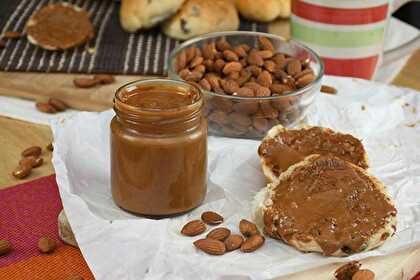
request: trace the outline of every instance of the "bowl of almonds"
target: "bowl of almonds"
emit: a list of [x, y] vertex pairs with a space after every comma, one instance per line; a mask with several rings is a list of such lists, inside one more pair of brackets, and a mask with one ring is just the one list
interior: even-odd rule
[[240, 31], [210, 33], [185, 42], [174, 49], [170, 56], [168, 67], [169, 78], [187, 81], [196, 85], [203, 91], [205, 98], [205, 116], [208, 120], [209, 134], [219, 136], [258, 139], [262, 138], [271, 127], [278, 124], [288, 127], [294, 126], [304, 119], [306, 111], [313, 102], [320, 88], [324, 68], [321, 60], [317, 54], [309, 48], [292, 40], [286, 40], [282, 37], [265, 33]]

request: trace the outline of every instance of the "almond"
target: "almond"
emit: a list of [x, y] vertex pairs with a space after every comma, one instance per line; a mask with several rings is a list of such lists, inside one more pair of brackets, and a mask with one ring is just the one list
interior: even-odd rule
[[245, 57], [247, 56], [247, 52], [243, 46], [241, 45], [239, 45], [235, 47], [234, 46], [233, 50], [239, 58], [240, 57]]
[[50, 98], [47, 103], [54, 107], [55, 110], [59, 112], [64, 111], [68, 108], [68, 105], [62, 101], [56, 98]]
[[254, 235], [259, 234], [259, 231], [256, 225], [253, 223], [245, 219], [243, 219], [240, 221], [239, 228], [241, 233], [246, 237], [250, 237]]
[[182, 69], [181, 71], [179, 71], [178, 75], [184, 80], [186, 80], [186, 77], [190, 75], [191, 71], [187, 68]]
[[259, 50], [261, 51], [257, 51], [257, 53], [262, 59], [266, 59], [274, 57], [273, 56], [273, 52], [270, 50]]
[[244, 58], [240, 59], [239, 61], [243, 68], [247, 67], [248, 65], [248, 63], [246, 59]]
[[226, 63], [225, 62], [223, 59], [218, 59], [214, 62], [213, 69], [214, 71], [218, 73], [221, 73]]
[[223, 73], [226, 75], [228, 75], [233, 72], [238, 72], [242, 70], [242, 66], [239, 62], [235, 62], [234, 61], [226, 63], [224, 67], [223, 68]]
[[111, 84], [115, 82], [115, 77], [113, 75], [107, 74], [97, 74], [93, 76], [93, 79], [97, 81], [101, 84]]
[[265, 63], [264, 64], [263, 67], [268, 71], [272, 73], [274, 72], [275, 68], [275, 62], [272, 60], [267, 60], [263, 62]]
[[[256, 101], [250, 100], [252, 101], [240, 101], [238, 102], [233, 105], [233, 109], [234, 111], [244, 115], [251, 115], [257, 112], [258, 110], [258, 104]], [[251, 122], [249, 119], [249, 124], [250, 126]], [[248, 119], [246, 122], [248, 123]]]
[[206, 238], [210, 239], [214, 239], [218, 240], [223, 241], [230, 235], [231, 231], [227, 228], [223, 227], [219, 227], [212, 230], [207, 234]]
[[181, 51], [177, 57], [175, 67], [176, 71], [178, 72], [185, 68], [187, 65], [187, 60], [185, 51]]
[[359, 270], [361, 265], [360, 263], [356, 261], [352, 261], [341, 266], [335, 271], [334, 275], [337, 280], [351, 280], [352, 276]]
[[258, 75], [262, 72], [262, 68], [258, 66], [254, 65], [251, 65], [246, 68], [254, 77], [258, 77]]
[[38, 248], [41, 253], [47, 253], [45, 254], [51, 253], [55, 250], [57, 246], [56, 241], [48, 237], [41, 237], [38, 242]]
[[203, 57], [198, 57], [196, 56], [190, 63], [190, 68], [193, 68], [203, 63], [204, 59]]
[[186, 74], [185, 80], [188, 81], [192, 81], [196, 82], [200, 81], [203, 76], [203, 73], [198, 71], [194, 71], [190, 72], [187, 76]]
[[249, 70], [243, 69], [242, 71], [241, 69], [240, 76], [236, 81], [237, 82], [239, 86], [243, 86], [245, 83], [249, 81], [252, 76], [252, 75]]
[[188, 236], [194, 236], [198, 235], [202, 233], [206, 230], [206, 227], [204, 223], [200, 220], [193, 220], [184, 225], [181, 231], [181, 234]]
[[232, 124], [242, 127], [248, 127], [252, 124], [251, 119], [247, 116], [241, 113], [237, 112], [234, 112], [229, 115]]
[[306, 69], [297, 74], [298, 75], [296, 75], [292, 77], [296, 80], [303, 76], [307, 74], [314, 74], [313, 70], [309, 68], [307, 69]]
[[262, 49], [267, 50], [274, 51], [274, 47], [269, 39], [265, 37], [259, 37], [259, 39], [258, 39], [260, 44], [262, 48]]
[[231, 49], [231, 45], [227, 42], [226, 38], [223, 37], [216, 42], [216, 47], [219, 51], [223, 52], [223, 51]]
[[232, 234], [234, 235], [230, 235], [224, 242], [226, 247], [226, 251], [232, 251], [237, 249], [240, 248], [244, 240], [242, 236], [237, 234]]
[[364, 269], [357, 271], [352, 277], [351, 279], [354, 280], [374, 280], [375, 278], [375, 274], [371, 270], [365, 269]]
[[261, 86], [259, 86], [254, 90], [255, 96], [260, 97], [266, 97], [271, 96], [271, 90], [267, 87]]
[[214, 62], [213, 60], [207, 59], [203, 61], [203, 65], [207, 68], [205, 69], [210, 72], [214, 70], [213, 68]]
[[201, 239], [197, 240], [193, 243], [197, 248], [206, 253], [212, 255], [222, 255], [226, 252], [226, 248], [224, 243], [218, 240], [212, 239]]
[[305, 87], [306, 86], [315, 80], [315, 76], [312, 74], [308, 74], [300, 78], [296, 81], [296, 86], [299, 88]]
[[248, 56], [247, 60], [250, 65], [263, 66], [264, 62], [264, 59], [259, 55], [257, 51], [251, 51]]
[[90, 88], [96, 86], [99, 82], [100, 81], [90, 78], [75, 78], [73, 81], [73, 83], [76, 87], [81, 88]]
[[201, 80], [200, 80], [199, 84], [202, 89], [210, 91], [211, 90], [211, 86], [209, 82], [204, 78]]
[[226, 60], [229, 61], [239, 61], [239, 58], [237, 54], [231, 50], [225, 50], [224, 52], [223, 50], [223, 55]]
[[214, 43], [205, 43], [202, 48], [202, 53], [204, 58], [207, 59], [214, 59], [215, 55], [217, 52], [216, 48]]
[[272, 60], [277, 64], [278, 64], [282, 65], [286, 59], [286, 56], [282, 53], [277, 53], [273, 56]]
[[37, 158], [36, 158], [32, 166], [34, 168], [36, 168], [42, 165], [43, 163], [43, 158], [39, 157]]
[[51, 105], [47, 103], [36, 103], [35, 105], [37, 110], [44, 113], [53, 114], [57, 112], [57, 110]]
[[217, 225], [223, 223], [224, 219], [221, 215], [215, 212], [211, 211], [207, 211], [202, 213], [201, 218], [203, 222], [209, 225]]
[[270, 86], [272, 83], [273, 82], [271, 74], [267, 71], [265, 70], [261, 72], [259, 76], [258, 74], [257, 81], [257, 83], [261, 85], [262, 86], [266, 87], [270, 87]]
[[202, 73], [204, 75], [206, 69], [204, 65], [202, 64], [197, 65], [195, 68], [194, 66], [193, 73], [194, 71]]
[[273, 108], [269, 102], [261, 102], [259, 105], [261, 110], [262, 116], [262, 117], [270, 119], [275, 119], [278, 117], [279, 113], [276, 109]]
[[334, 95], [335, 94], [337, 94], [337, 89], [333, 87], [325, 85], [322, 85], [320, 90], [321, 92]]
[[271, 84], [270, 87], [270, 89], [273, 93], [280, 94], [280, 95], [289, 91], [291, 91], [291, 89], [288, 85], [282, 84]]
[[210, 103], [213, 107], [221, 110], [227, 113], [231, 112], [233, 109], [233, 105], [232, 101], [222, 97], [213, 97], [210, 102]]
[[0, 241], [0, 256], [6, 255], [11, 252], [13, 248], [11, 244], [8, 240], [3, 240], [5, 239], [1, 240]]
[[232, 94], [238, 91], [239, 87], [238, 83], [236, 81], [232, 80], [221, 80], [221, 83], [222, 87], [227, 94]]
[[245, 242], [241, 245], [240, 250], [245, 253], [253, 252], [254, 251], [261, 247], [264, 243], [265, 242], [265, 238], [263, 236], [259, 234], [255, 234], [245, 240]]
[[21, 154], [24, 158], [25, 157], [31, 156], [38, 157], [40, 156], [42, 152], [42, 148], [38, 146], [32, 146], [24, 150]]
[[301, 72], [302, 71], [302, 67], [301, 62], [297, 59], [292, 59], [287, 65], [286, 72], [287, 70], [287, 73], [293, 76], [294, 76]]
[[25, 157], [19, 161], [19, 165], [22, 166], [28, 165], [34, 168], [41, 166], [43, 162], [43, 158], [31, 156], [27, 156], [29, 157]]
[[11, 39], [17, 39], [21, 37], [23, 35], [19, 32], [15, 31], [6, 31], [3, 35], [4, 38]]
[[267, 119], [260, 117], [254, 117], [253, 120], [253, 127], [258, 131], [263, 133], [267, 131], [268, 129], [269, 124]]
[[190, 47], [185, 50], [186, 57], [186, 61], [187, 63], [193, 60], [196, 56], [196, 49], [198, 48], [194, 47]]
[[30, 174], [32, 170], [32, 166], [30, 165], [19, 165], [12, 173], [12, 175], [16, 178], [21, 179], [25, 178], [30, 175]]
[[254, 95], [254, 94], [253, 90], [247, 87], [242, 87], [240, 88], [235, 92], [231, 95], [237, 96], [244, 97], [253, 97]]
[[227, 80], [232, 80], [237, 81], [240, 77], [240, 72], [237, 71], [229, 73], [226, 77]]
[[[216, 110], [209, 114], [207, 118], [209, 121], [214, 122], [220, 125], [225, 125], [229, 123], [229, 121], [227, 115], [224, 111]], [[204, 219], [202, 214], [202, 219], [206, 224], [213, 225], [219, 224], [223, 222], [223, 217], [219, 216], [221, 217], [221, 220], [215, 217], [205, 217]], [[215, 218], [215, 220], [214, 221], [211, 219]], [[219, 215], [216, 213], [215, 213], [215, 214]]]

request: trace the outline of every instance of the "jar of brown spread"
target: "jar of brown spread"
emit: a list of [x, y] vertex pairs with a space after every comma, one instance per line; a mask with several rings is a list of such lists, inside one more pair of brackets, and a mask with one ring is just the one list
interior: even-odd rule
[[166, 216], [183, 213], [200, 205], [206, 195], [207, 169], [207, 124], [203, 116], [203, 98], [200, 90], [196, 87], [187, 83], [177, 81], [160, 79], [133, 82], [124, 86], [117, 91], [114, 100], [114, 108], [116, 115], [111, 122], [111, 185], [113, 198], [117, 205], [126, 210], [138, 214], [150, 216]]

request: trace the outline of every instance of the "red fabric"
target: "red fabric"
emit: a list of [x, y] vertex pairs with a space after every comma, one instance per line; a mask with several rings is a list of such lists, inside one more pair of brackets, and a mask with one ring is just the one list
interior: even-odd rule
[[60, 244], [57, 227], [57, 218], [62, 208], [62, 205], [54, 175], [52, 175], [2, 190], [0, 190], [0, 239], [7, 239], [13, 244], [14, 250], [8, 255], [0, 258], [0, 268], [8, 265], [40, 254], [37, 249], [37, 243], [40, 236], [48, 236], [54, 239]]
[[386, 19], [388, 12], [388, 4], [381, 5], [376, 7], [355, 9], [333, 8], [316, 5], [304, 2], [301, 0], [294, 0], [292, 6], [292, 13], [295, 15], [305, 19], [317, 22], [329, 24], [346, 25], [368, 24], [382, 21]]
[[420, 272], [419, 272], [410, 280], [420, 280]]

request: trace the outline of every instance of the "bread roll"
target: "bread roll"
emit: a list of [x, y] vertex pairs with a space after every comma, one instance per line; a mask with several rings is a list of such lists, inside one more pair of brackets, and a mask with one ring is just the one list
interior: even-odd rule
[[279, 17], [286, 18], [290, 16], [291, 10], [291, 0], [236, 0], [236, 6], [240, 14], [246, 19], [264, 22], [268, 22], [273, 20]]
[[187, 0], [176, 15], [164, 22], [162, 28], [164, 33], [169, 36], [174, 38], [183, 40], [207, 33], [211, 32], [222, 31], [237, 30], [239, 26], [239, 18], [234, 5], [231, 1], [221, 0]]
[[125, 31], [130, 32], [135, 32], [141, 29], [145, 29], [150, 28], [161, 22], [177, 12], [180, 7], [183, 4], [184, 0], [121, 0], [120, 17], [121, 26]]

